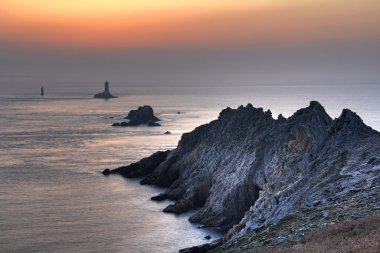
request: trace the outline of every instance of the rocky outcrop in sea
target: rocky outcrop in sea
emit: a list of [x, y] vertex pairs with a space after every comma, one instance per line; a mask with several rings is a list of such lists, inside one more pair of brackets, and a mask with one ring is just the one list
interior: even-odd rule
[[[163, 212], [182, 213], [192, 209], [198, 209], [189, 221], [215, 227], [221, 227], [229, 230], [223, 240], [223, 246], [218, 246], [217, 250], [223, 248], [232, 252], [244, 252], [235, 247], [241, 238], [246, 238], [253, 245], [264, 243], [281, 243], [325, 225], [327, 219], [332, 222], [379, 213], [378, 204], [380, 200], [380, 134], [364, 124], [360, 117], [350, 110], [344, 109], [338, 118], [332, 119], [318, 102], [312, 101], [308, 107], [299, 110], [288, 118], [281, 117], [274, 119], [270, 111], [254, 107], [250, 104], [234, 109], [228, 108], [223, 110], [217, 119], [183, 135], [176, 149], [157, 153], [136, 163], [110, 171], [114, 174], [120, 174], [126, 177], [143, 177], [140, 184], [150, 184], [168, 187], [165, 192], [153, 198], [159, 200], [168, 199], [176, 201], [165, 208]], [[282, 230], [284, 223], [289, 225], [288, 230]], [[211, 245], [220, 245], [214, 241]]]
[[161, 120], [155, 116], [152, 107], [148, 105], [143, 105], [145, 106], [139, 106], [137, 110], [131, 110], [125, 118], [129, 120], [128, 122], [114, 123], [113, 126], [119, 126], [123, 127], [132, 126], [138, 126], [144, 124], [151, 127], [158, 126], [160, 126], [160, 124], [156, 122]]

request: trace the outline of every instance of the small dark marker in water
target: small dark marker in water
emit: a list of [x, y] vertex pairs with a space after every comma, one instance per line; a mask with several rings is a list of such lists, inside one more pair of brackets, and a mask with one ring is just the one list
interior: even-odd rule
[[41, 96], [44, 96], [44, 87], [42, 85], [41, 90]]

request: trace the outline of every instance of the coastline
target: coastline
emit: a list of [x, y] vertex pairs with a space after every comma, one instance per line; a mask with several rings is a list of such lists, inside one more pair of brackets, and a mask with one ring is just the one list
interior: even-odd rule
[[[57, 245], [69, 252], [81, 247], [100, 252], [119, 252], [128, 247], [131, 252], [156, 252], [161, 249], [169, 249], [173, 253], [183, 245], [188, 246], [207, 243], [201, 230], [189, 225], [187, 219], [177, 219], [175, 215], [160, 214], [164, 206], [150, 202], [149, 198], [161, 192], [161, 190], [151, 192], [150, 187], [132, 188], [128, 181], [114, 177], [109, 179], [100, 177], [97, 172], [107, 168], [118, 167], [133, 162], [158, 150], [174, 149], [182, 132], [189, 132], [195, 127], [216, 118], [220, 104], [215, 105], [213, 101], [193, 107], [186, 106], [195, 98], [186, 96], [171, 100], [161, 97], [124, 96], [116, 100], [106, 101], [82, 98], [78, 99], [57, 97], [51, 97], [51, 89], [46, 99], [22, 98], [1, 100], [4, 110], [2, 110], [2, 133], [4, 137], [2, 156], [4, 158], [1, 189], [6, 192], [7, 204], [2, 210], [7, 219], [2, 226], [15, 228], [1, 238], [4, 249], [23, 249], [38, 248], [45, 251], [52, 251], [52, 246]], [[163, 129], [138, 128], [122, 129], [110, 127], [113, 122], [125, 115], [129, 108], [134, 110], [141, 100], [151, 102], [163, 120]], [[47, 229], [51, 221], [45, 219], [41, 220], [38, 210], [44, 210], [56, 215], [58, 221], [63, 223], [59, 231]], [[341, 104], [350, 104], [346, 101], [336, 100], [334, 106], [327, 107], [329, 113], [339, 116], [334, 108]], [[373, 110], [364, 115], [368, 119], [377, 115], [377, 106], [372, 106]], [[292, 106], [284, 106], [283, 110], [275, 109], [273, 115], [283, 111], [288, 115]], [[146, 242], [145, 246], [135, 244], [134, 238]], [[65, 238], [74, 244], [63, 244], [60, 238]], [[177, 101], [185, 101], [185, 105], [178, 109]], [[50, 245], [44, 244], [41, 239], [56, 242]], [[167, 128], [173, 135], [162, 135]], [[49, 189], [50, 195], [43, 192], [38, 189]], [[135, 212], [139, 212], [140, 218], [132, 218]], [[34, 218], [25, 221], [25, 213]], [[76, 222], [69, 227], [62, 222]], [[140, 192], [147, 192], [145, 196], [136, 197]], [[86, 234], [91, 236], [90, 240], [82, 239]], [[15, 201], [28, 204], [15, 206]], [[29, 198], [32, 202], [25, 202], [25, 195]], [[61, 204], [66, 211], [63, 217]], [[17, 226], [22, 219], [25, 225]], [[181, 115], [176, 114], [178, 110], [184, 111]], [[136, 237], [140, 230], [146, 231]], [[181, 237], [176, 233], [171, 231], [180, 231]], [[139, 209], [134, 203], [141, 203]], [[43, 201], [39, 201], [41, 196], [45, 196]], [[188, 238], [183, 243], [180, 238]], [[88, 231], [81, 233], [83, 227]], [[78, 210], [87, 210], [87, 212], [78, 212]], [[13, 238], [10, 245], [8, 238]], [[10, 186], [5, 182], [13, 182]], [[68, 190], [68, 195], [62, 195]], [[75, 206], [69, 201], [75, 201]], [[135, 221], [141, 222], [136, 226]], [[62, 200], [62, 196], [69, 197]], [[25, 211], [22, 206], [28, 207]], [[92, 224], [97, 226], [87, 227]], [[33, 230], [27, 228], [33, 226]]]
[[[366, 191], [374, 192], [378, 190], [374, 185], [375, 179], [364, 175], [374, 169], [374, 173], [379, 170], [377, 156], [380, 149], [380, 134], [364, 124], [358, 115], [345, 108], [340, 117], [334, 120], [329, 117], [322, 106], [317, 102], [311, 101], [309, 107], [299, 110], [287, 119], [281, 116], [275, 121], [270, 111], [264, 111], [260, 108], [255, 108], [250, 105], [236, 109], [227, 108], [221, 112], [219, 119], [198, 127], [193, 131], [183, 135], [176, 149], [164, 152], [158, 152], [136, 163], [109, 171], [113, 174], [119, 174], [125, 177], [143, 177], [140, 183], [168, 187], [166, 192], [152, 198], [158, 200], [175, 200], [174, 204], [169, 205], [162, 211], [177, 214], [198, 208], [197, 213], [188, 219], [192, 222], [230, 229], [223, 239], [223, 243], [228, 243], [251, 231], [274, 228], [287, 216], [314, 205], [318, 201], [326, 212], [331, 203], [339, 203], [329, 209], [338, 210], [344, 200], [339, 194], [347, 197], [353, 185], [367, 181]], [[279, 171], [270, 163], [283, 163], [275, 152], [285, 152], [283, 155], [294, 161], [285, 166], [274, 181], [270, 175]], [[183, 250], [180, 252], [205, 252], [221, 245], [221, 241], [216, 241], [204, 245]], [[347, 151], [349, 147], [358, 149], [347, 136], [355, 139], [363, 153], [360, 158]], [[334, 170], [345, 171], [346, 175], [338, 176], [321, 166], [334, 166]], [[227, 150], [234, 146], [236, 156], [228, 158]], [[279, 237], [284, 242], [290, 241], [292, 237], [288, 234]], [[266, 135], [275, 140], [264, 141], [263, 149], [258, 149]], [[351, 178], [350, 173], [360, 173], [362, 179]], [[304, 175], [294, 179], [294, 168]], [[279, 142], [289, 143], [288, 149], [283, 150]], [[320, 188], [306, 188], [304, 184], [316, 184]], [[349, 210], [359, 210], [359, 204], [364, 202], [358, 202]], [[247, 175], [255, 178], [256, 182], [247, 181]], [[363, 160], [368, 161], [367, 166], [358, 166]], [[317, 223], [315, 227], [309, 227], [307, 231], [315, 230], [321, 222]], [[356, 212], [357, 217], [364, 217], [369, 211], [360, 214]], [[267, 181], [276, 182], [276, 186], [269, 186]], [[376, 142], [368, 143], [368, 138], [375, 138]], [[256, 156], [248, 157], [246, 152], [251, 152]], [[274, 134], [276, 128], [281, 130], [280, 134]], [[266, 158], [260, 158], [260, 155], [271, 154]], [[315, 166], [319, 166], [321, 171], [315, 172]], [[325, 151], [331, 149], [335, 150], [332, 154]], [[270, 159], [262, 164], [260, 159]], [[360, 197], [355, 190], [353, 197]], [[250, 138], [245, 134], [253, 131]], [[218, 132], [224, 133], [222, 140]], [[292, 184], [290, 191], [286, 184]], [[258, 169], [265, 164], [264, 170]], [[321, 181], [320, 174], [325, 176]], [[271, 150], [271, 145], [277, 148]], [[342, 150], [342, 145], [348, 147]], [[261, 127], [267, 125], [266, 130]], [[235, 171], [240, 167], [240, 172]], [[217, 170], [222, 166], [223, 170]]]

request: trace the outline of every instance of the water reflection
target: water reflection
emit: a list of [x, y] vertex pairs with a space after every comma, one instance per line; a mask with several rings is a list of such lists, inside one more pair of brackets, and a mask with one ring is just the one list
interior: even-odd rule
[[[379, 87], [372, 86], [367, 89], [356, 87], [344, 91], [340, 88], [313, 87], [308, 89], [297, 87], [258, 87], [241, 93], [228, 88], [213, 94], [208, 93], [184, 95], [140, 96], [127, 96], [107, 102], [89, 99], [5, 99], [0, 96], [0, 158], [2, 162], [0, 166], [0, 251], [7, 252], [155, 252], [176, 252], [179, 248], [207, 242], [203, 237], [210, 234], [214, 238], [220, 235], [217, 231], [198, 229], [187, 221], [190, 213], [178, 216], [160, 212], [169, 202], [158, 203], [150, 201], [150, 197], [164, 191], [160, 188], [140, 186], [137, 180], [126, 180], [118, 176], [103, 177], [99, 172], [107, 168], [115, 168], [138, 160], [156, 151], [175, 148], [182, 133], [190, 131], [199, 125], [216, 119], [221, 109], [249, 103], [272, 110], [274, 116], [281, 113], [288, 117], [301, 107], [307, 106], [310, 100], [319, 100], [333, 117], [338, 117], [343, 107], [348, 107], [359, 113], [367, 124], [380, 130]], [[110, 124], [125, 117], [129, 110], [144, 104], [150, 104], [161, 119], [163, 127], [155, 128], [142, 127], [130, 128], [114, 128]], [[164, 135], [164, 131], [171, 131], [173, 135]]]

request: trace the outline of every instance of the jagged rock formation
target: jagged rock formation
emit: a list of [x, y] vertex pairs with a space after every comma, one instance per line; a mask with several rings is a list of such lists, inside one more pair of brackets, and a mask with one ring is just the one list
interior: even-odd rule
[[114, 123], [113, 126], [120, 126], [124, 127], [129, 126], [137, 126], [142, 124], [146, 124], [151, 127], [158, 126], [160, 126], [160, 124], [156, 122], [161, 120], [155, 116], [152, 107], [147, 105], [143, 105], [145, 106], [141, 106], [136, 110], [131, 110], [128, 115], [128, 116], [124, 118], [129, 120], [128, 122]]
[[168, 154], [171, 151], [158, 151], [150, 156], [139, 161], [140, 162], [130, 164], [129, 166], [125, 166], [112, 170], [111, 173], [117, 173], [123, 176], [131, 178], [136, 177], [141, 177], [147, 174], [152, 172], [156, 167], [166, 159]]
[[[230, 240], [260, 229], [278, 224], [283, 218], [295, 213], [312, 208], [318, 205], [339, 207], [343, 200], [363, 192], [369, 196], [380, 196], [380, 134], [364, 124], [358, 115], [345, 108], [339, 118], [333, 120], [318, 102], [312, 101], [308, 107], [299, 110], [287, 119], [283, 117], [274, 120], [270, 111], [265, 111], [261, 108], [254, 108], [250, 103], [245, 107], [241, 106], [237, 109], [228, 108], [222, 111], [217, 120], [201, 126], [189, 133], [183, 135], [176, 149], [162, 154], [156, 154], [137, 163], [111, 171], [128, 177], [143, 176], [141, 184], [152, 184], [169, 187], [166, 192], [156, 197], [158, 200], [169, 199], [177, 201], [163, 210], [166, 212], [181, 213], [190, 209], [199, 208], [196, 214], [191, 217], [191, 221], [210, 226], [216, 226], [230, 229], [224, 240]], [[354, 204], [350, 210], [356, 209]], [[337, 211], [332, 208], [331, 213]], [[369, 207], [369, 211], [375, 208]]]
[[117, 98], [117, 97], [112, 95], [109, 90], [109, 83], [107, 80], [105, 83], [105, 87], [104, 92], [99, 93], [94, 95], [94, 98], [99, 99], [106, 99]]

